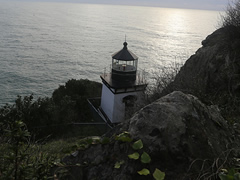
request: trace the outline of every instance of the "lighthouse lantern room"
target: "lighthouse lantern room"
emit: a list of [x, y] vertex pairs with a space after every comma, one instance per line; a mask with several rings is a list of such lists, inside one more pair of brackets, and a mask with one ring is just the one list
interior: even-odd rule
[[117, 52], [112, 55], [112, 62], [111, 71], [100, 76], [102, 80], [103, 84], [102, 88], [101, 103], [100, 108], [101, 112], [107, 121], [109, 121], [112, 123], [117, 123], [122, 122], [125, 118], [126, 113], [129, 107], [133, 105], [134, 101], [136, 101], [141, 93], [144, 91], [147, 85], [145, 82], [145, 78], [137, 71], [138, 57], [127, 48], [127, 42], [124, 42], [121, 50]]

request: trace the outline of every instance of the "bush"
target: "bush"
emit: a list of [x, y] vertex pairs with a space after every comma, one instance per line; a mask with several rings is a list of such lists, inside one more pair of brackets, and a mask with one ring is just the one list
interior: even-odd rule
[[180, 70], [180, 69], [182, 66], [182, 64], [180, 63], [173, 63], [166, 66], [164, 66], [159, 69], [159, 71], [154, 73], [154, 80], [155, 84], [147, 90], [149, 91], [148, 93], [150, 98], [149, 99], [150, 102], [154, 101], [158, 99], [163, 96], [163, 91], [166, 91], [169, 85], [174, 81], [176, 76]]
[[50, 170], [53, 165], [54, 159], [53, 157], [48, 155], [47, 153], [43, 153], [39, 147], [36, 143], [30, 143], [30, 134], [27, 129], [25, 124], [22, 121], [18, 120], [17, 121], [5, 122], [0, 124], [0, 129], [4, 129], [0, 137], [2, 139], [0, 147], [0, 178], [5, 180], [10, 179], [20, 180], [25, 179], [50, 179]]
[[91, 97], [100, 97], [101, 95], [101, 90], [102, 84], [87, 80], [78, 80], [72, 79], [67, 82], [64, 86], [60, 86], [58, 89], [53, 92], [52, 98], [55, 104], [58, 106], [61, 120], [62, 121], [67, 118], [69, 123], [70, 122], [85, 122], [90, 120], [91, 118], [91, 112], [90, 112], [88, 104], [87, 99]]
[[[16, 99], [15, 104], [11, 105], [7, 104], [0, 109], [0, 123], [7, 122], [13, 122], [18, 120], [22, 120], [27, 126], [32, 135], [37, 135], [37, 138], [41, 138], [50, 135], [57, 137], [62, 136], [69, 132], [73, 133], [73, 128], [71, 125], [72, 123], [87, 122], [92, 121], [91, 113], [88, 105], [87, 98], [99, 96], [101, 95], [101, 84], [99, 83], [87, 80], [77, 80], [73, 79], [68, 81], [65, 85], [61, 85], [59, 88], [54, 91], [52, 97], [39, 98], [36, 100], [34, 100], [33, 95], [22, 97], [20, 96]], [[1, 126], [0, 128], [0, 134], [2, 133]]]
[[240, 0], [235, 0], [231, 2], [230, 1], [225, 12], [225, 15], [222, 16], [222, 27], [232, 26], [239, 27], [240, 27]]

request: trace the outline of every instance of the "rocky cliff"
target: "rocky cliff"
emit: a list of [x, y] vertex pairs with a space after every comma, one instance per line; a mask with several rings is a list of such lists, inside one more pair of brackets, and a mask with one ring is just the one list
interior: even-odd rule
[[206, 38], [202, 43], [202, 47], [193, 55], [188, 59], [177, 75], [174, 82], [164, 91], [163, 96], [173, 91], [179, 90], [185, 93], [189, 93], [194, 95], [201, 99], [204, 103], [211, 104], [219, 105], [219, 108], [223, 109], [224, 112], [228, 117], [234, 114], [235, 119], [240, 119], [238, 115], [240, 111], [239, 107], [240, 103], [240, 42], [240, 32], [239, 28], [232, 26], [227, 27], [223, 28], [217, 30]]
[[[83, 164], [77, 169], [72, 169], [71, 173], [75, 175], [79, 179], [130, 180], [153, 179], [153, 173], [156, 168], [165, 172], [165, 179], [175, 180], [186, 179], [196, 179], [199, 175], [203, 178], [216, 178], [220, 169], [225, 163], [232, 151], [232, 146], [237, 140], [234, 133], [220, 114], [219, 109], [215, 106], [206, 106], [195, 97], [191, 95], [182, 93], [178, 90], [163, 97], [151, 104], [145, 107], [138, 112], [130, 119], [118, 126], [109, 137], [110, 139], [104, 142], [104, 138], [97, 143], [93, 142], [91, 146], [84, 150], [80, 150], [74, 155], [65, 158], [64, 162], [70, 166], [73, 164]], [[141, 163], [140, 158], [135, 160], [127, 156], [137, 152], [140, 156], [145, 152], [150, 156], [151, 161], [147, 163]], [[139, 150], [135, 150], [131, 147], [137, 139], [143, 141], [143, 148]], [[139, 175], [138, 172], [145, 168], [150, 171], [150, 175]], [[129, 143], [128, 139], [133, 140]]]
[[[237, 123], [235, 122], [235, 130], [222, 114], [228, 117], [235, 117], [234, 122], [239, 118], [240, 75], [240, 34], [238, 29], [234, 27], [229, 27], [217, 30], [202, 42], [202, 47], [194, 55], [189, 58], [176, 77], [174, 82], [169, 85], [167, 89], [162, 93], [163, 97], [141, 109], [133, 117], [118, 125], [110, 134], [96, 142], [91, 141], [90, 146], [67, 157], [63, 161], [71, 167], [72, 164], [80, 164], [80, 166], [70, 169], [71, 173], [79, 179], [130, 180], [137, 179], [154, 179], [153, 174], [157, 168], [165, 173], [165, 179], [175, 180], [204, 179], [217, 179], [218, 174], [223, 167], [227, 165], [228, 159], [232, 157], [234, 150], [239, 144]], [[133, 149], [133, 143], [139, 140], [142, 140], [142, 147], [138, 149]], [[141, 160], [143, 154], [149, 154], [148, 162]], [[150, 172], [144, 175], [138, 172], [144, 168], [148, 169]], [[230, 112], [229, 109], [235, 109]], [[139, 157], [135, 154], [138, 153]]]
[[225, 94], [225, 93], [231, 96], [240, 96], [240, 36], [239, 29], [235, 27], [226, 27], [217, 30], [206, 38], [202, 43], [203, 46], [193, 55], [188, 59], [177, 75], [175, 80], [172, 84], [172, 90], [178, 89], [188, 93], [201, 96], [201, 97], [207, 95], [214, 96], [213, 99], [217, 99], [219, 95]]

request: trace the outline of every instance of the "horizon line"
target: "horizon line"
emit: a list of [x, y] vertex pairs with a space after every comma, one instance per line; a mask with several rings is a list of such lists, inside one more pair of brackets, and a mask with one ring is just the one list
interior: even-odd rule
[[[160, 5], [136, 4], [117, 3], [117, 4], [112, 3], [96, 2], [80, 2], [74, 1], [56, 0], [19, 0], [9, 0], [9, 1], [6, 2], [31, 2], [33, 3], [37, 2], [42, 3], [61, 3], [78, 4], [88, 4], [103, 5], [107, 5], [124, 6], [129, 6], [144, 7], [161, 8], [178, 9], [195, 10], [218, 11], [225, 11], [227, 5], [223, 7], [215, 8], [207, 7], [209, 8], [200, 8], [193, 6], [195, 7], [188, 7], [178, 6], [174, 6], [168, 5], [170, 6], [164, 5]], [[7, 1], [3, 0], [0, 0], [0, 2], [5, 2]]]

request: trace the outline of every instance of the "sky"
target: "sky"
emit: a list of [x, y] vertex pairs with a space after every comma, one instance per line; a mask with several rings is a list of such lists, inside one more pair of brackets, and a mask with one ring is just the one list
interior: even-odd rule
[[193, 9], [197, 9], [216, 10], [225, 10], [229, 0], [14, 0], [17, 1], [31, 1], [58, 2], [63, 2], [80, 3], [107, 4], [126, 5], [149, 6], [158, 7], [180, 8]]

